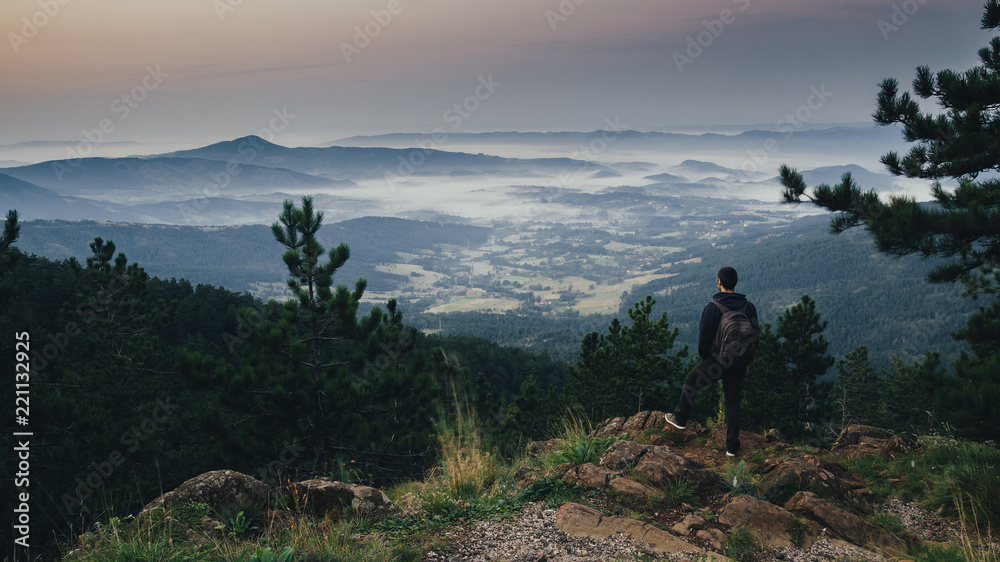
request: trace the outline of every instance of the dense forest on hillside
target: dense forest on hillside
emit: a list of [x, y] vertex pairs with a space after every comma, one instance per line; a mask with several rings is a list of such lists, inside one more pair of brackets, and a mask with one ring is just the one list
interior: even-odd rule
[[[273, 257], [281, 250], [264, 224], [226, 227], [194, 227], [85, 221], [31, 221], [23, 224], [21, 247], [23, 251], [54, 259], [64, 259], [88, 254], [88, 243], [95, 237], [113, 240], [133, 258], [143, 264], [152, 274], [166, 279], [175, 278], [242, 291], [259, 283], [285, 283], [284, 265]], [[418, 252], [438, 244], [477, 246], [486, 242], [490, 229], [472, 226], [407, 220], [388, 217], [367, 217], [329, 225], [320, 232], [320, 241], [329, 246], [346, 242], [359, 258], [346, 263], [342, 274], [348, 278], [364, 277], [382, 290], [391, 290], [409, 281], [407, 277], [378, 271], [374, 265], [395, 261], [397, 252]]]
[[[567, 364], [476, 338], [427, 336], [403, 324], [404, 313], [392, 301], [360, 313], [353, 309], [362, 321], [342, 334], [343, 342], [333, 346], [329, 383], [313, 387], [311, 399], [296, 358], [295, 321], [288, 318], [296, 309], [210, 285], [148, 276], [141, 264], [129, 260], [114, 241], [95, 238], [88, 254], [61, 260], [23, 254], [11, 247], [4, 254], [0, 315], [7, 330], [2, 347], [4, 366], [13, 373], [15, 360], [30, 360], [30, 424], [19, 429], [33, 429], [31, 474], [32, 490], [45, 490], [32, 498], [46, 521], [34, 521], [37, 536], [66, 537], [112, 512], [133, 512], [163, 491], [201, 472], [222, 467], [239, 470], [273, 482], [283, 475], [337, 475], [343, 472], [373, 483], [416, 477], [433, 465], [435, 454], [430, 437], [456, 392], [475, 402], [496, 442], [517, 446], [522, 436], [503, 424], [506, 408], [526, 381], [560, 389], [569, 379]], [[4, 474], [14, 475], [16, 457], [3, 457]], [[14, 334], [24, 338], [30, 350], [18, 356]], [[321, 444], [309, 430], [319, 422], [325, 429]], [[14, 404], [14, 385], [4, 385], [3, 398]], [[323, 418], [311, 418], [309, 404], [321, 404]], [[550, 426], [535, 427], [537, 438]], [[280, 251], [268, 256], [280, 264]]]
[[[588, 314], [536, 306], [522, 295], [530, 288], [468, 274], [460, 260], [442, 257], [442, 248], [479, 247], [497, 235], [494, 229], [454, 224], [372, 217], [327, 225], [318, 234], [327, 247], [347, 242], [354, 256], [340, 269], [340, 279], [366, 278], [369, 290], [392, 295], [421, 278], [385, 270], [384, 264], [396, 262], [400, 253], [412, 255], [425, 273], [448, 275], [437, 290], [464, 292], [470, 285], [523, 303], [518, 310], [506, 313], [458, 312], [423, 313], [436, 302], [433, 298], [396, 297], [407, 313], [408, 323], [422, 330], [481, 337], [503, 345], [528, 349], [568, 363], [577, 359], [582, 335], [601, 328], [649, 293], [657, 298], [656, 312], [667, 312], [682, 344], [692, 345], [701, 304], [712, 296], [715, 269], [724, 264], [736, 266], [744, 278], [739, 287], [759, 306], [763, 320], [772, 322], [804, 293], [816, 299], [828, 325], [832, 354], [841, 355], [866, 344], [874, 364], [885, 368], [897, 354], [911, 361], [927, 351], [939, 351], [948, 362], [956, 357], [964, 345], [950, 338], [978, 305], [962, 297], [960, 287], [926, 284], [925, 277], [938, 261], [911, 257], [896, 259], [880, 254], [861, 231], [829, 236], [826, 218], [815, 216], [798, 219], [781, 228], [766, 224], [752, 225], [708, 241], [692, 242], [680, 256], [697, 258], [664, 266], [631, 264], [671, 275], [637, 287], [622, 296], [618, 312]], [[284, 265], [273, 257], [281, 251], [265, 225], [215, 228], [62, 221], [33, 221], [23, 224], [21, 249], [57, 260], [88, 254], [88, 241], [98, 236], [114, 241], [153, 275], [243, 291], [266, 283], [263, 293], [286, 299]], [[609, 234], [599, 229], [557, 228], [542, 231], [552, 238], [541, 255], [602, 254]], [[678, 226], [674, 220], [658, 226], [652, 222], [639, 232], [616, 237], [622, 242], [638, 245], [666, 243], [655, 236]], [[577, 261], [558, 264], [560, 275], [595, 275]], [[607, 276], [621, 275], [621, 265], [607, 268]]]

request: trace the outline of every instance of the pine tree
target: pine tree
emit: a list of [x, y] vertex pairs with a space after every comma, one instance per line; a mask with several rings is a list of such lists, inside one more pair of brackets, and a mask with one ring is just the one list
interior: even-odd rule
[[426, 464], [436, 399], [455, 374], [443, 354], [431, 357], [411, 352], [418, 333], [405, 325], [395, 300], [388, 301], [386, 314], [377, 306], [362, 314], [360, 308], [367, 281], [358, 279], [352, 291], [345, 285], [334, 285], [334, 276], [351, 256], [346, 243], [327, 252], [317, 239], [324, 213], [315, 211], [311, 198], [304, 197], [300, 208], [287, 200], [271, 232], [284, 249], [282, 258], [289, 271], [288, 286], [294, 298], [286, 302], [271, 301], [262, 307], [239, 310], [240, 326], [249, 327], [230, 344], [240, 354], [238, 362], [197, 353], [181, 353], [180, 364], [183, 374], [216, 391], [223, 406], [215, 420], [203, 419], [207, 434], [218, 440], [224, 457], [239, 458], [244, 466], [272, 465], [282, 451], [295, 451], [295, 455], [284, 455], [282, 470], [326, 471], [340, 462], [364, 466], [385, 476], [410, 474]]
[[540, 440], [548, 438], [565, 410], [563, 405], [564, 401], [555, 388], [540, 382], [536, 376], [530, 374], [524, 381], [518, 394], [504, 410], [504, 415], [500, 428], [500, 443], [507, 454], [522, 450], [523, 445], [532, 440]]
[[[599, 422], [612, 415], [630, 415], [643, 409], [662, 407], [669, 402], [666, 396], [668, 389], [679, 392], [684, 360], [687, 355], [687, 347], [673, 354], [669, 354], [680, 331], [670, 328], [666, 312], [656, 321], [650, 320], [655, 299], [648, 295], [645, 300], [636, 303], [628, 312], [632, 325], [624, 327], [616, 317], [610, 324], [607, 335], [590, 332], [584, 337], [581, 347], [581, 359], [570, 369], [573, 380], [573, 395], [591, 421]], [[667, 385], [659, 384], [663, 381], [669, 381]]]
[[11, 250], [12, 244], [19, 238], [20, 232], [20, 226], [18, 222], [19, 216], [17, 210], [9, 210], [5, 219], [3, 232], [0, 235], [0, 277], [10, 269], [19, 254]]
[[[288, 286], [295, 298], [283, 304], [271, 302], [251, 339], [260, 345], [252, 347], [242, 370], [244, 377], [236, 380], [247, 386], [233, 385], [233, 390], [250, 393], [259, 411], [251, 414], [274, 420], [283, 417], [292, 423], [277, 423], [287, 428], [284, 438], [296, 443], [309, 442], [313, 463], [317, 468], [335, 455], [329, 450], [331, 445], [343, 450], [342, 436], [336, 434], [347, 426], [351, 417], [361, 415], [354, 406], [351, 373], [362, 366], [352, 362], [354, 347], [377, 329], [382, 321], [381, 309], [374, 307], [367, 316], [359, 317], [358, 310], [366, 285], [365, 279], [358, 279], [352, 292], [346, 285], [334, 286], [334, 275], [350, 257], [349, 247], [342, 243], [328, 253], [316, 237], [323, 220], [323, 213], [314, 210], [311, 197], [303, 197], [300, 209], [290, 201], [285, 201], [278, 221], [271, 226], [274, 237], [285, 249], [282, 258], [289, 271]], [[243, 311], [249, 323], [256, 310]]]
[[793, 394], [784, 363], [779, 358], [780, 342], [770, 323], [766, 323], [761, 326], [761, 331], [754, 360], [748, 367], [747, 380], [751, 383], [744, 385], [743, 425], [748, 428], [756, 428], [764, 430], [783, 426], [786, 415], [790, 412]]
[[821, 427], [830, 424], [827, 385], [816, 381], [834, 364], [834, 358], [826, 354], [829, 343], [822, 334], [827, 324], [820, 320], [815, 301], [805, 294], [799, 303], [787, 309], [779, 318], [777, 330], [773, 332], [769, 323], [763, 326], [755, 359], [748, 368], [747, 383], [744, 388], [745, 426], [766, 429], [777, 427], [787, 437], [801, 437], [808, 427]]
[[867, 346], [860, 346], [837, 362], [839, 378], [833, 392], [835, 401], [840, 409], [842, 428], [854, 423], [871, 424], [876, 420], [880, 410], [884, 387], [882, 379], [869, 362], [868, 350]]
[[[880, 252], [896, 256], [912, 255], [946, 258], [946, 262], [929, 273], [929, 282], [963, 282], [969, 297], [986, 296], [991, 299], [956, 336], [969, 342], [974, 353], [963, 355], [954, 365], [956, 376], [938, 396], [940, 409], [975, 435], [984, 437], [1000, 435], [1000, 321], [1000, 302], [993, 297], [1000, 289], [1000, 180], [975, 181], [981, 173], [1000, 170], [1000, 36], [978, 52], [981, 64], [962, 73], [946, 69], [933, 74], [927, 66], [918, 67], [912, 85], [914, 94], [921, 99], [935, 99], [947, 112], [936, 115], [922, 112], [918, 101], [906, 92], [900, 94], [898, 81], [890, 78], [882, 81], [873, 120], [880, 125], [902, 124], [904, 139], [915, 144], [905, 156], [889, 151], [880, 160], [894, 175], [935, 180], [931, 190], [935, 204], [922, 204], [907, 196], [892, 196], [883, 202], [875, 190], [862, 190], [847, 173], [838, 186], [819, 185], [809, 195], [802, 175], [787, 166], [780, 167], [784, 202], [795, 204], [807, 199], [835, 214], [830, 229], [836, 233], [862, 225], [872, 236]], [[983, 30], [1000, 28], [1000, 1], [988, 0], [981, 23]], [[958, 181], [958, 186], [950, 192], [937, 181], [945, 177]]]
[[[66, 294], [54, 333], [44, 334], [49, 345], [32, 365], [33, 384], [44, 391], [45, 399], [38, 402], [35, 414], [46, 422], [45, 440], [32, 467], [39, 483], [51, 491], [52, 510], [64, 521], [83, 524], [109, 505], [122, 509], [134, 509], [150, 498], [164, 481], [170, 482], [187, 467], [169, 462], [169, 455], [177, 453], [180, 436], [176, 430], [179, 423], [178, 387], [173, 384], [173, 358], [158, 336], [158, 329], [172, 317], [172, 306], [161, 302], [151, 302], [147, 291], [149, 278], [144, 269], [119, 252], [112, 241], [95, 237], [85, 266], [73, 257], [59, 267], [71, 273], [70, 286], [77, 294]], [[161, 469], [147, 460], [152, 458], [165, 462]]]
[[898, 356], [894, 357], [887, 370], [883, 371], [882, 378], [884, 382], [876, 425], [897, 431], [925, 431], [934, 428], [939, 416], [935, 409], [935, 395], [945, 387], [945, 371], [941, 368], [939, 353], [929, 353], [921, 359], [909, 365], [904, 363], [902, 358]]

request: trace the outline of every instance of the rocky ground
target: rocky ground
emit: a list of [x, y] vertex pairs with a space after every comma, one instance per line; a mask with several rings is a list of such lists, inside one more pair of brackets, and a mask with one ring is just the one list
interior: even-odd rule
[[[448, 547], [429, 552], [424, 560], [447, 561], [467, 561], [500, 560], [508, 561], [591, 562], [644, 559], [657, 560], [703, 560], [705, 556], [699, 553], [657, 553], [646, 544], [623, 534], [603, 540], [574, 536], [560, 530], [556, 524], [556, 510], [543, 508], [540, 504], [534, 503], [526, 507], [520, 516], [511, 521], [483, 521], [444, 533], [441, 538], [448, 542]], [[835, 539], [817, 540], [806, 550], [790, 546], [759, 552], [753, 558], [759, 562], [821, 562], [837, 560], [883, 560], [881, 556]], [[958, 530], [955, 523], [934, 514], [920, 504], [893, 499], [885, 504], [885, 512], [900, 515], [909, 531], [926, 540], [947, 542], [953, 539]]]
[[[810, 489], [846, 508], [835, 507], [812, 492], [799, 493], [784, 509], [755, 498], [707, 493], [700, 496], [697, 508], [687, 505], [642, 515], [647, 524], [622, 516], [619, 501], [631, 494], [642, 498], [651, 479], [682, 476], [695, 483], [709, 472], [723, 472], [732, 459], [727, 459], [719, 446], [720, 434], [699, 426], [674, 434], [664, 428], [658, 412], [643, 412], [627, 419], [610, 420], [594, 432], [600, 435], [645, 434], [643, 446], [627, 440], [613, 445], [597, 465], [555, 468], [565, 472], [564, 480], [610, 493], [591, 500], [591, 507], [565, 504], [557, 510], [531, 504], [515, 519], [508, 521], [483, 521], [446, 532], [440, 538], [444, 546], [428, 553], [426, 560], [585, 561], [632, 560], [724, 560], [725, 522], [753, 527], [762, 545], [749, 557], [758, 562], [786, 561], [805, 562], [898, 559], [899, 539], [867, 523], [867, 516], [874, 513], [897, 516], [905, 528], [904, 541], [954, 542], [961, 531], [957, 524], [917, 503], [891, 498], [880, 504], [868, 503], [870, 491], [833, 465], [814, 455], [782, 444], [779, 436], [745, 435], [744, 450], [776, 457], [766, 459], [762, 491], [793, 478], [804, 489]], [[906, 451], [906, 444], [874, 428], [843, 436], [838, 446], [846, 454], [897, 454]], [[786, 520], [800, 522], [805, 537], [790, 545], [788, 535], [781, 535]], [[547, 444], [534, 444], [534, 454], [546, 455]], [[580, 512], [598, 522], [579, 522]], [[777, 527], [778, 532], [769, 532], [766, 527]], [[645, 473], [634, 482], [636, 472]]]
[[[521, 488], [561, 481], [573, 485], [575, 500], [558, 503], [529, 503], [515, 516], [496, 517], [439, 529], [419, 541], [429, 546], [424, 561], [587, 561], [662, 560], [723, 562], [735, 529], [743, 529], [748, 560], [759, 562], [818, 562], [852, 560], [897, 560], [916, 545], [961, 542], [961, 526], [920, 504], [891, 498], [879, 503], [864, 483], [855, 479], [838, 461], [849, 456], [905, 454], [915, 446], [881, 429], [854, 425], [843, 432], [831, 452], [788, 444], [778, 435], [742, 434], [743, 450], [739, 460], [725, 457], [723, 427], [712, 430], [693, 423], [681, 432], [666, 425], [661, 411], [605, 421], [590, 437], [611, 442], [598, 461], [556, 464], [554, 453], [566, 444], [557, 440], [529, 444], [528, 455], [537, 458], [514, 473]], [[342, 517], [349, 513], [373, 520], [402, 511], [381, 491], [364, 486], [317, 479], [297, 483], [287, 488], [311, 518]], [[268, 487], [251, 477], [226, 470], [199, 475], [146, 506], [145, 513], [159, 506], [232, 503], [267, 508]], [[900, 523], [903, 528], [890, 531], [874, 524], [877, 516]], [[679, 486], [686, 489], [682, 500], [674, 494]], [[215, 521], [201, 525], [210, 530], [219, 527]], [[1000, 553], [1000, 545], [987, 546]]]

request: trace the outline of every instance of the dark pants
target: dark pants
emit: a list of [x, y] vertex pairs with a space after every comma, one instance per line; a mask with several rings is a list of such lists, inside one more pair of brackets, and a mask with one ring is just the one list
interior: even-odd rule
[[689, 418], [694, 401], [703, 391], [718, 380], [722, 380], [725, 404], [727, 433], [726, 443], [727, 451], [734, 454], [738, 452], [740, 447], [741, 405], [742, 391], [746, 372], [746, 366], [732, 366], [727, 369], [715, 361], [702, 359], [686, 377], [680, 398], [674, 412], [678, 422], [684, 425]]

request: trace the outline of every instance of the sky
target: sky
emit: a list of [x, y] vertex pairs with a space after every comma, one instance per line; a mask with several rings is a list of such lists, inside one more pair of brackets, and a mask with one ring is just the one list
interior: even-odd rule
[[892, 76], [908, 87], [917, 65], [964, 70], [978, 63], [976, 53], [993, 35], [980, 29], [981, 0], [288, 0], [4, 0], [0, 5], [0, 116], [0, 145], [44, 139], [98, 142], [214, 142], [256, 133], [288, 146], [314, 145], [352, 135], [395, 132], [594, 131], [615, 123], [637, 130], [674, 130], [722, 125], [776, 124], [790, 116], [809, 124], [870, 122], [879, 81]]

